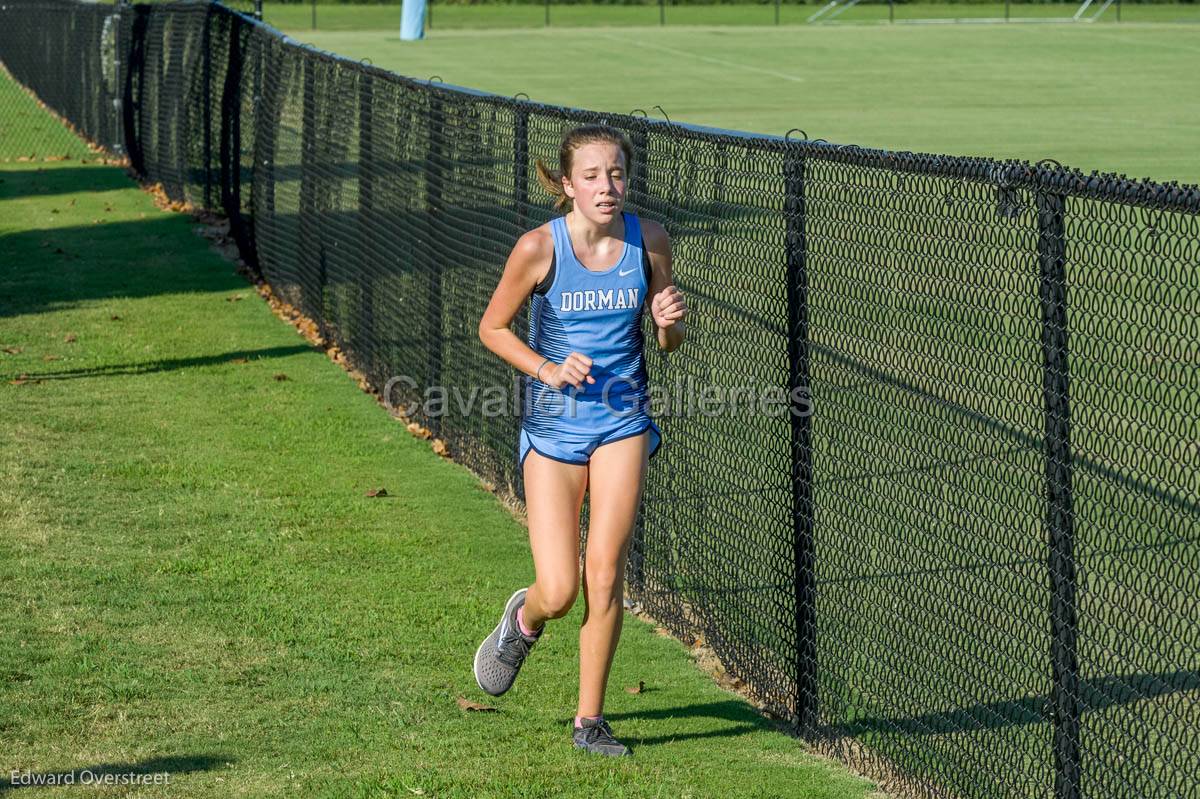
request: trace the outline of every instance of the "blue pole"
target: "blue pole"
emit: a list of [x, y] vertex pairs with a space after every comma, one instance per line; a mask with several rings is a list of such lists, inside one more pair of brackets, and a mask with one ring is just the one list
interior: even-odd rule
[[407, 41], [423, 39], [425, 18], [427, 5], [425, 0], [403, 0], [400, 38]]

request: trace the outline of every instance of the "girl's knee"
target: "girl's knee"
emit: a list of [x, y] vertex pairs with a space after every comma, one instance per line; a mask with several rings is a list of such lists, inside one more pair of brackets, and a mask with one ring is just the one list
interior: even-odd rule
[[578, 592], [578, 585], [562, 584], [556, 584], [548, 587], [539, 586], [539, 599], [545, 613], [551, 618], [560, 618], [568, 614], [576, 599]]

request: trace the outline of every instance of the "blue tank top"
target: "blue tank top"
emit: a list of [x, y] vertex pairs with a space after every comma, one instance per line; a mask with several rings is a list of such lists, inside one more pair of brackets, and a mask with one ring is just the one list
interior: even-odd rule
[[578, 388], [568, 384], [557, 390], [527, 375], [527, 406], [532, 414], [560, 412], [565, 396], [587, 403], [601, 402], [629, 414], [634, 408], [644, 408], [648, 398], [647, 378], [643, 357], [642, 317], [649, 286], [649, 261], [645, 254], [638, 216], [623, 212], [625, 227], [624, 248], [618, 261], [608, 269], [591, 271], [576, 258], [563, 215], [550, 221], [554, 242], [554, 255], [550, 271], [532, 294], [528, 343], [539, 354], [561, 364], [572, 351], [589, 356], [593, 362], [590, 374], [597, 382]]

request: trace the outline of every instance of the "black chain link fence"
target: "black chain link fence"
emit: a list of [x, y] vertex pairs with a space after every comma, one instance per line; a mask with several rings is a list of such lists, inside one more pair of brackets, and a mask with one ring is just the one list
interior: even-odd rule
[[[322, 328], [374, 385], [445, 441], [454, 457], [503, 489], [524, 496], [516, 461], [521, 380], [478, 341], [475, 328], [518, 234], [551, 218], [548, 198], [531, 178], [534, 157], [552, 163], [564, 128], [601, 119], [628, 132], [637, 151], [628, 207], [665, 225], [673, 241], [676, 281], [690, 302], [688, 342], [674, 354], [646, 348], [664, 449], [653, 460], [628, 572], [629, 594], [685, 641], [700, 633], [749, 692], [819, 748], [909, 796], [1197, 798], [1200, 765], [1200, 187], [1155, 184], [1043, 165], [883, 151], [709, 129], [537, 104], [400, 76], [303, 45], [250, 18], [207, 0], [113, 7], [62, 0], [2, 0], [0, 57], [9, 74], [93, 141], [127, 155], [137, 172], [176, 199], [227, 214], [243, 259]], [[5, 78], [4, 96], [13, 108], [34, 102]], [[434, 386], [450, 400], [444, 413], [426, 403]]]

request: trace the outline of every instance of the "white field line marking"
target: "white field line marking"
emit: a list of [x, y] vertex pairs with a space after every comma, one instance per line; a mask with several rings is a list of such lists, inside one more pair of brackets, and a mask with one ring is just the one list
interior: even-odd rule
[[698, 54], [658, 44], [651, 44], [634, 40], [628, 37], [620, 37], [613, 35], [601, 34], [602, 37], [624, 44], [633, 44], [641, 48], [660, 51], [721, 65], [763, 74], [798, 83], [805, 82], [805, 78], [747, 65], [727, 60]]

